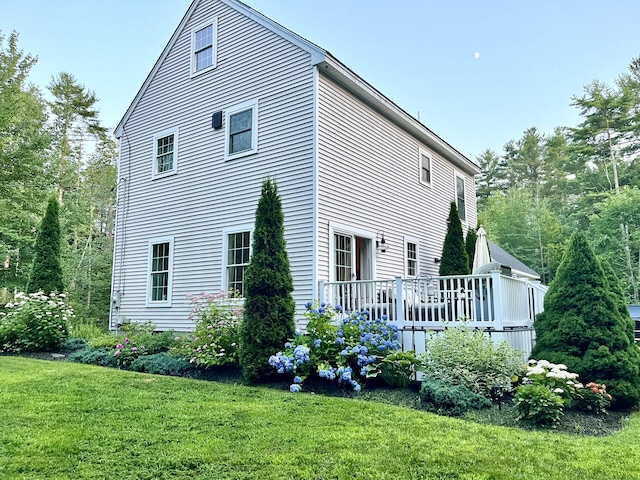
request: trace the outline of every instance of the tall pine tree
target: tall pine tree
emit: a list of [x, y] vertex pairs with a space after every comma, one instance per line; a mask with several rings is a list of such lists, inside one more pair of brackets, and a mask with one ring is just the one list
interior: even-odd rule
[[62, 270], [60, 260], [60, 235], [59, 206], [58, 201], [54, 198], [50, 199], [37, 236], [35, 246], [35, 255], [27, 288], [27, 292], [34, 292], [41, 291], [47, 294], [54, 292], [63, 293]]
[[468, 257], [466, 250], [463, 231], [456, 204], [455, 202], [451, 202], [450, 211], [447, 223], [447, 231], [443, 247], [442, 257], [440, 262], [439, 273], [441, 276], [452, 275], [466, 275], [470, 273]]
[[294, 315], [295, 311], [295, 304], [292, 296], [293, 284], [284, 236], [284, 218], [281, 202], [275, 181], [268, 179], [263, 181], [261, 197], [257, 206], [251, 258], [245, 274], [245, 296], [244, 315], [241, 331], [240, 361], [245, 381], [252, 383], [267, 380], [275, 371], [268, 363], [269, 357], [281, 349], [286, 341], [293, 338], [295, 331]]
[[618, 294], [614, 284], [612, 293], [610, 283], [615, 281], [607, 279], [605, 271], [582, 233], [576, 232], [572, 236], [560, 266], [545, 298], [545, 311], [537, 316], [535, 324], [536, 344], [532, 352], [533, 357], [567, 365], [569, 370], [578, 373], [583, 381], [593, 381], [606, 384], [614, 400], [614, 407], [622, 408], [636, 405], [640, 399], [640, 350], [634, 342], [630, 319], [621, 313], [621, 307], [617, 298]]

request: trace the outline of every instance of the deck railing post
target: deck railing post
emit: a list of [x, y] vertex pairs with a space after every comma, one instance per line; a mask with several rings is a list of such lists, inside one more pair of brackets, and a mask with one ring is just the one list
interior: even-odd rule
[[404, 311], [404, 306], [405, 302], [403, 290], [403, 286], [402, 277], [396, 275], [395, 279], [395, 283], [396, 297], [395, 295], [396, 303], [395, 307], [396, 309], [396, 319], [399, 328], [403, 328], [405, 324]]
[[318, 299], [320, 304], [324, 303], [328, 303], [332, 304], [332, 302], [327, 302], [325, 286], [325, 283], [322, 279], [319, 283], [319, 299]]
[[497, 270], [490, 271], [492, 281], [493, 293], [492, 300], [493, 298], [494, 325], [493, 325], [496, 330], [501, 331], [503, 330], [503, 301], [501, 277], [501, 271]]

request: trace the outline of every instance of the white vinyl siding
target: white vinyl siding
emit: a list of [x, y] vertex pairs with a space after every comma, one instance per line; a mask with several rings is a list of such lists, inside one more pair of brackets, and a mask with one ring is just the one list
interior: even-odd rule
[[178, 160], [178, 128], [171, 128], [155, 134], [153, 138], [152, 176], [154, 179], [174, 174], [177, 172]]
[[[419, 258], [418, 273], [436, 275], [439, 267], [433, 260], [441, 256], [450, 202], [456, 196], [453, 182], [454, 166], [438, 152], [431, 149], [330, 78], [320, 72], [319, 78], [318, 145], [318, 278], [328, 280], [332, 277], [330, 222], [348, 223], [355, 228], [372, 231], [384, 231], [388, 251], [376, 255], [375, 278], [389, 278], [406, 275], [406, 262], [404, 236], [413, 238], [419, 246], [418, 253]], [[431, 161], [431, 188], [426, 188], [416, 178], [419, 164], [417, 157], [420, 150], [428, 153]], [[475, 201], [471, 190], [473, 177], [464, 173], [467, 187], [467, 218], [472, 224], [475, 220]]]
[[[184, 331], [193, 328], [185, 296], [205, 291], [215, 293], [224, 290], [224, 229], [234, 226], [253, 225], [263, 179], [268, 176], [276, 179], [285, 217], [285, 237], [295, 289], [293, 293], [298, 313], [304, 312], [304, 304], [314, 298], [313, 267], [314, 208], [313, 203], [313, 142], [314, 74], [308, 53], [221, 2], [201, 0], [124, 126], [120, 157], [120, 177], [126, 178], [118, 186], [117, 229], [114, 252], [113, 292], [123, 291], [121, 305], [110, 322], [153, 320], [160, 330], [173, 329]], [[225, 161], [225, 129], [211, 129], [211, 114], [242, 103], [249, 99], [259, 99], [259, 151], [238, 161]], [[173, 307], [164, 309], [145, 309], [148, 238], [163, 237], [169, 231], [176, 239], [172, 285]], [[195, 81], [187, 76], [192, 27], [213, 16], [218, 19], [218, 59], [216, 68]], [[179, 173], [167, 182], [149, 182], [149, 162], [139, 160], [149, 158], [151, 138], [169, 125], [179, 125]]]
[[173, 237], [167, 237], [150, 240], [148, 252], [149, 256], [147, 274], [147, 306], [171, 306], [171, 294], [173, 266]]
[[216, 67], [217, 47], [217, 18], [215, 17], [211, 20], [194, 27], [191, 31], [191, 76], [199, 75]]
[[225, 159], [237, 158], [256, 153], [258, 150], [258, 100], [253, 100], [228, 108], [225, 114]]

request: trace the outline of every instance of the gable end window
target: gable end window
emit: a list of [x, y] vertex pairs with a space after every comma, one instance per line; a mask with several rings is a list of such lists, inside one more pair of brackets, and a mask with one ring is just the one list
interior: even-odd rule
[[152, 177], [156, 178], [173, 174], [177, 172], [178, 152], [178, 128], [173, 128], [154, 135], [153, 144], [153, 164]]
[[246, 102], [227, 109], [225, 116], [225, 159], [237, 158], [258, 152], [257, 151], [258, 109], [258, 101], [255, 100]]
[[431, 186], [432, 180], [432, 158], [430, 154], [426, 151], [422, 149], [419, 149], [419, 158], [420, 178], [420, 182], [426, 185]]
[[460, 219], [462, 222], [466, 222], [466, 211], [465, 188], [465, 183], [463, 178], [455, 174], [456, 199], [457, 206]]
[[217, 18], [214, 18], [212, 21], [198, 26], [192, 29], [191, 56], [191, 76], [201, 74], [216, 67], [217, 45]]
[[147, 306], [171, 306], [171, 295], [173, 260], [173, 237], [169, 237], [160, 239], [149, 241], [149, 259], [147, 285]]

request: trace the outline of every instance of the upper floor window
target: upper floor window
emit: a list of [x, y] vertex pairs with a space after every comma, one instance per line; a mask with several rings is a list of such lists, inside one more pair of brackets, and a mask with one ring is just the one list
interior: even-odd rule
[[212, 21], [198, 26], [192, 29], [191, 56], [191, 76], [196, 75], [212, 69], [216, 67], [217, 45], [217, 18], [214, 18]]
[[455, 174], [456, 201], [459, 217], [462, 222], [466, 222], [466, 211], [465, 188], [465, 183], [464, 178]]
[[147, 285], [147, 306], [171, 306], [171, 294], [173, 259], [173, 236], [160, 239], [149, 241], [149, 259]]
[[178, 157], [177, 155], [178, 149], [178, 128], [173, 128], [154, 135], [154, 143], [153, 166], [152, 177], [155, 178], [171, 174], [176, 173]]
[[430, 186], [432, 181], [432, 158], [430, 154], [426, 151], [422, 149], [419, 149], [420, 177], [420, 182]]
[[235, 158], [251, 154], [257, 152], [258, 108], [258, 100], [252, 100], [227, 109], [225, 117], [225, 159]]

